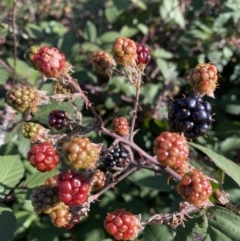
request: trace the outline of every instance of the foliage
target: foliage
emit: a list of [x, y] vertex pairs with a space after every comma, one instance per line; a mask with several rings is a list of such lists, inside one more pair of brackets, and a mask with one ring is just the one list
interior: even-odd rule
[[[117, 184], [115, 189], [110, 189], [101, 196], [100, 201], [92, 204], [88, 218], [82, 221], [73, 228], [69, 230], [55, 228], [46, 216], [34, 214], [30, 200], [30, 195], [33, 188], [42, 184], [47, 177], [55, 175], [63, 169], [64, 165], [49, 173], [39, 173], [25, 160], [31, 143], [20, 135], [20, 126], [26, 115], [12, 113], [6, 127], [5, 118], [6, 106], [5, 99], [7, 90], [12, 88], [13, 82], [41, 86], [43, 76], [29, 66], [24, 59], [24, 53], [31, 46], [54, 46], [59, 48], [74, 67], [73, 77], [77, 79], [103, 121], [106, 128], [110, 128], [113, 117], [124, 116], [130, 119], [135, 99], [135, 88], [122, 76], [114, 76], [110, 79], [95, 72], [90, 59], [95, 50], [111, 51], [112, 42], [119, 36], [127, 37], [150, 46], [152, 60], [146, 67], [139, 99], [141, 107], [137, 113], [135, 143], [151, 156], [153, 155], [153, 140], [162, 132], [168, 129], [167, 114], [169, 104], [172, 99], [191, 94], [191, 90], [187, 82], [187, 73], [199, 63], [213, 62], [217, 67], [220, 75], [219, 87], [215, 92], [215, 99], [205, 98], [211, 103], [216, 114], [207, 138], [201, 137], [189, 144], [191, 148], [190, 162], [220, 183], [212, 183], [214, 189], [223, 188], [230, 196], [231, 203], [236, 206], [240, 202], [239, 187], [240, 138], [239, 79], [239, 0], [200, 1], [164, 0], [159, 1], [153, 0], [104, 0], [42, 1], [30, 0], [18, 1], [13, 12], [14, 1], [3, 0], [0, 4], [2, 11], [0, 27], [0, 123], [2, 128], [0, 134], [0, 160], [2, 164], [0, 172], [0, 235], [4, 240], [27, 241], [71, 241], [76, 240], [107, 241], [114, 240], [104, 231], [103, 221], [107, 213], [119, 208], [125, 208], [135, 214], [141, 213], [142, 219], [146, 220], [158, 213], [177, 213], [179, 204], [182, 200], [175, 190], [176, 181], [168, 180], [167, 175], [156, 175], [150, 170], [142, 169], [134, 173]], [[163, 224], [156, 227], [148, 225], [136, 240], [142, 241], [149, 240], [227, 240], [238, 241], [239, 232], [236, 226], [240, 224], [239, 216], [230, 211], [225, 207], [216, 206], [204, 210], [196, 211], [185, 223], [185, 227], [171, 228]], [[58, 102], [54, 100], [48, 105], [40, 106], [40, 111], [34, 114], [31, 121], [39, 123], [55, 134], [61, 133], [48, 126], [48, 114], [55, 109], [67, 110], [74, 117], [74, 109], [69, 102]], [[80, 97], [75, 103], [82, 116], [82, 123], [85, 127], [93, 122], [93, 116]], [[99, 135], [94, 131], [87, 135], [96, 143], [103, 143], [107, 149], [114, 142], [112, 137]], [[46, 80], [41, 89], [53, 95], [50, 79]], [[210, 200], [216, 205], [216, 201], [212, 196]]]

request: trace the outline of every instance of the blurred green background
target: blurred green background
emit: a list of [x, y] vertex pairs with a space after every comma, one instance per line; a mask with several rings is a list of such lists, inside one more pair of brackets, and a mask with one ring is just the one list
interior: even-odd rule
[[[16, 3], [16, 21], [15, 34], [17, 41], [16, 82], [38, 86], [41, 81], [40, 74], [28, 66], [23, 57], [25, 51], [32, 45], [45, 45], [58, 47], [66, 56], [67, 60], [74, 66], [73, 76], [77, 78], [83, 90], [87, 91], [89, 99], [102, 117], [106, 127], [110, 127], [112, 118], [121, 115], [131, 119], [130, 111], [133, 109], [135, 89], [124, 77], [115, 76], [110, 79], [93, 71], [91, 63], [91, 56], [94, 50], [104, 50], [110, 52], [112, 43], [118, 36], [124, 36], [147, 45], [151, 51], [151, 62], [146, 68], [140, 96], [141, 110], [138, 114], [136, 126], [139, 130], [135, 138], [136, 143], [143, 149], [152, 155], [152, 141], [163, 131], [168, 130], [167, 116], [168, 106], [172, 99], [191, 94], [191, 90], [187, 82], [188, 71], [199, 63], [210, 62], [216, 65], [219, 71], [219, 87], [215, 92], [215, 99], [205, 97], [213, 106], [214, 120], [207, 138], [198, 138], [196, 142], [219, 153], [236, 162], [240, 163], [240, 67], [239, 63], [240, 41], [240, 0], [216, 0], [212, 1], [176, 0], [82, 0], [69, 1], [59, 0], [21, 0]], [[31, 190], [23, 187], [36, 171], [27, 163], [26, 158], [30, 143], [19, 134], [19, 124], [13, 130], [5, 135], [4, 144], [0, 148], [0, 155], [19, 155], [24, 165], [23, 181], [12, 191], [9, 199], [3, 203], [12, 209], [17, 219], [16, 231], [14, 240], [19, 241], [109, 241], [113, 239], [104, 231], [103, 222], [106, 214], [117, 208], [126, 208], [136, 214], [141, 213], [143, 221], [155, 213], [176, 211], [181, 200], [175, 191], [174, 183], [167, 184], [167, 176], [155, 176], [152, 172], [145, 170], [138, 171], [117, 185], [117, 189], [108, 191], [102, 197], [100, 201], [93, 204], [88, 218], [70, 230], [58, 229], [52, 226], [47, 215], [38, 216], [33, 212], [29, 198]], [[5, 98], [6, 91], [12, 86], [14, 62], [14, 43], [12, 23], [13, 15], [13, 1], [3, 0], [0, 4], [1, 13], [0, 32], [0, 124], [4, 122]], [[163, 225], [158, 227], [148, 226], [136, 239], [140, 241], [172, 241], [176, 231]], [[31, 119], [54, 131], [48, 126], [48, 113], [54, 109], [70, 110], [69, 102], [58, 103], [53, 101], [50, 105], [42, 107]], [[240, 193], [237, 186], [230, 178], [226, 177], [224, 187], [230, 194], [231, 200], [235, 203], [240, 202]], [[190, 158], [193, 165], [205, 164], [212, 167], [208, 158], [199, 152], [192, 150]], [[99, 136], [95, 133], [90, 133], [89, 137], [96, 143], [103, 142], [107, 148], [114, 139], [104, 136]], [[86, 109], [80, 99], [77, 103], [83, 115], [83, 123], [87, 124], [93, 119], [90, 111]], [[42, 89], [53, 95], [50, 79], [44, 85]], [[21, 119], [21, 114], [14, 117], [16, 121]]]

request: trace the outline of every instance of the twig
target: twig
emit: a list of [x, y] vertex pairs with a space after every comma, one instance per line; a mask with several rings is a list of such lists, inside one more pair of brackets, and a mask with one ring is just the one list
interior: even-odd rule
[[134, 136], [134, 132], [135, 124], [137, 116], [137, 112], [139, 104], [140, 87], [141, 85], [141, 79], [140, 77], [137, 81], [136, 86], [136, 90], [135, 101], [134, 108], [132, 112], [133, 115], [131, 123], [131, 127], [129, 137], [130, 141], [133, 141]]
[[89, 196], [88, 201], [89, 203], [95, 201], [93, 200], [97, 200], [99, 197], [100, 196], [104, 193], [109, 189], [115, 186], [115, 185], [126, 177], [130, 175], [132, 173], [138, 169], [138, 168], [139, 167], [135, 166], [131, 168], [125, 172], [119, 177], [115, 180], [111, 182], [112, 183], [108, 185], [101, 190], [96, 194]]
[[[154, 164], [159, 166], [159, 164], [156, 159], [147, 153], [143, 150], [137, 145], [134, 142], [117, 135], [117, 134], [114, 133], [105, 128], [106, 127], [101, 126], [100, 129], [100, 131], [104, 134], [108, 135], [119, 140], [119, 141], [124, 143], [128, 145], [138, 152], [139, 154], [147, 159], [149, 163]], [[181, 180], [181, 176], [179, 175], [174, 171], [171, 168], [167, 167], [163, 169], [167, 172], [177, 180]]]

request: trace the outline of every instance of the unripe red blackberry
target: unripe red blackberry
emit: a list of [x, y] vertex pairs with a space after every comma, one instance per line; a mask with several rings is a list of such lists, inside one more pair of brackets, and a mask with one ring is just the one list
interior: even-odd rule
[[57, 187], [59, 191], [59, 197], [62, 202], [69, 206], [80, 205], [81, 205], [87, 200], [88, 194], [90, 190], [90, 183], [87, 178], [83, 173], [78, 173], [77, 171], [73, 170], [68, 170], [58, 174], [57, 185]]
[[185, 137], [176, 133], [173, 133], [166, 131], [162, 133], [154, 140], [154, 152], [157, 157], [157, 161], [162, 165], [166, 167], [167, 166], [171, 167], [172, 168], [176, 168], [181, 165], [181, 164], [187, 160], [189, 153], [189, 147], [187, 141]]
[[40, 185], [42, 186], [35, 187], [32, 192], [31, 197], [32, 206], [34, 207], [34, 211], [37, 213], [42, 213], [42, 212], [46, 213], [50, 213], [59, 203], [58, 192], [57, 188], [51, 185]]
[[51, 78], [55, 78], [60, 76], [66, 74], [71, 67], [71, 65], [65, 61], [65, 55], [58, 50], [58, 49], [54, 47], [50, 47], [44, 46], [38, 49], [34, 48], [35, 55], [34, 53], [32, 57], [32, 52], [30, 47], [30, 56], [29, 54], [29, 50], [27, 50], [26, 57], [30, 62], [33, 67], [38, 70], [46, 76], [46, 77]]
[[31, 142], [38, 142], [43, 141], [47, 138], [48, 130], [46, 129], [41, 125], [37, 123], [31, 122], [27, 122], [21, 126], [21, 132], [24, 137], [31, 140]]
[[106, 75], [110, 77], [112, 73], [111, 68], [115, 67], [116, 65], [115, 61], [114, 60], [110, 54], [104, 51], [95, 51], [92, 56], [92, 62], [94, 70], [98, 72], [103, 75]]
[[90, 190], [95, 191], [101, 190], [105, 185], [106, 183], [106, 175], [103, 171], [99, 170], [96, 170], [92, 177], [91, 182], [92, 189]]
[[136, 43], [132, 40], [128, 38], [122, 37], [118, 37], [113, 44], [112, 48], [113, 56], [114, 60], [119, 64], [125, 66], [135, 66], [136, 64], [137, 54], [137, 50]]
[[212, 122], [212, 117], [211, 112], [212, 108], [209, 102], [203, 101], [200, 97], [194, 96], [186, 97], [181, 99], [177, 99], [173, 101], [170, 105], [168, 116], [170, 126], [170, 130], [174, 132], [184, 133], [186, 138], [193, 139], [199, 136], [202, 136], [207, 134], [209, 126]]
[[128, 120], [124, 117], [118, 117], [114, 118], [114, 119], [112, 123], [113, 132], [121, 136], [127, 136], [129, 133], [130, 128]]
[[57, 153], [55, 149], [51, 143], [47, 142], [42, 142], [44, 143], [34, 144], [32, 145], [30, 150], [27, 155], [27, 158], [31, 165], [37, 168], [40, 172], [44, 172], [51, 171], [56, 167], [59, 162], [59, 158]]
[[205, 95], [206, 94], [207, 96], [214, 97], [214, 92], [217, 86], [218, 75], [216, 66], [210, 63], [206, 63], [202, 64], [198, 64], [195, 68], [190, 71], [189, 78], [189, 82], [192, 87], [195, 94], [201, 96]]
[[130, 212], [123, 209], [118, 209], [108, 214], [104, 222], [104, 226], [106, 230], [109, 234], [113, 236], [114, 239], [119, 240], [131, 240], [135, 239], [138, 233], [139, 229], [138, 230], [139, 224], [139, 220]]
[[72, 225], [70, 224], [72, 223], [73, 215], [69, 207], [62, 202], [57, 206], [57, 208], [52, 211], [49, 215], [50, 219], [54, 226], [59, 227], [57, 228], [63, 227], [69, 229], [69, 224], [71, 229]]
[[66, 158], [65, 160], [67, 164], [76, 169], [91, 169], [95, 168], [96, 164], [96, 163], [99, 158], [100, 151], [102, 146], [98, 144], [92, 143], [89, 138], [85, 137], [80, 137], [74, 136], [68, 141], [63, 144], [63, 150]]
[[37, 107], [39, 103], [40, 97], [38, 92], [36, 88], [34, 87], [21, 85], [17, 85], [7, 92], [6, 96], [6, 100], [7, 104], [16, 110], [20, 112], [24, 112], [27, 111], [31, 112], [35, 112], [39, 109]]
[[185, 174], [177, 186], [177, 190], [178, 192], [184, 200], [188, 202], [197, 206], [199, 206], [207, 200], [208, 198], [212, 193], [212, 187], [208, 179], [200, 170], [194, 169], [194, 170]]
[[107, 155], [104, 160], [104, 163], [106, 167], [111, 168], [122, 168], [126, 167], [129, 163], [128, 158], [128, 153], [125, 148], [123, 148], [120, 144], [119, 146], [111, 150]]
[[55, 94], [73, 94], [75, 91], [73, 87], [69, 84], [65, 83], [63, 83], [63, 81], [56, 79], [57, 80], [53, 81], [52, 86], [52, 88]]
[[56, 130], [60, 130], [67, 126], [69, 122], [68, 119], [68, 115], [66, 111], [62, 110], [52, 110], [49, 114], [48, 118], [48, 122], [50, 126], [55, 128]]
[[139, 68], [139, 69], [143, 71], [146, 65], [150, 62], [151, 58], [149, 51], [149, 48], [146, 46], [142, 44], [138, 43], [136, 43], [137, 51], [137, 57], [136, 61], [137, 65]]

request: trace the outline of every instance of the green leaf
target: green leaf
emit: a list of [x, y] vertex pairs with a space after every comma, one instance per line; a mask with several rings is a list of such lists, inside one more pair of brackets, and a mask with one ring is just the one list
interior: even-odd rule
[[6, 81], [10, 75], [10, 74], [6, 69], [1, 66], [0, 67], [0, 76], [1, 76], [0, 80], [0, 84], [3, 85], [7, 82]]
[[4, 198], [19, 182], [23, 176], [24, 172], [24, 170], [23, 165], [21, 161], [20, 156], [16, 155], [9, 155], [5, 156], [0, 156], [1, 167], [0, 170], [0, 198]]
[[[159, 241], [163, 240], [164, 241], [171, 241], [173, 240], [173, 236], [168, 227], [164, 225], [158, 226], [160, 227], [151, 226], [147, 225], [147, 226], [144, 230], [142, 234], [143, 236], [143, 240]], [[185, 240], [181, 240], [182, 241], [184, 241]]]
[[116, 0], [112, 0], [114, 5], [118, 8], [117, 9], [121, 10], [125, 10], [129, 5], [129, 1], [127, 0], [120, 0], [122, 1]]
[[185, 227], [178, 227], [176, 235], [174, 240], [177, 241], [181, 240], [182, 241], [202, 240], [211, 241], [239, 241], [240, 233], [239, 224], [240, 226], [240, 217], [239, 217], [225, 208], [217, 206], [208, 208], [207, 213], [203, 210], [193, 216], [195, 217], [185, 222]]
[[230, 137], [226, 139], [221, 143], [221, 144], [220, 148], [222, 152], [227, 152], [232, 150], [239, 149], [240, 143], [240, 138], [234, 137]]
[[[33, 69], [24, 61], [17, 59], [16, 62], [16, 73], [22, 77], [22, 78], [27, 79], [30, 83], [35, 84], [36, 81], [39, 77], [39, 72]], [[7, 61], [9, 65], [13, 68], [14, 68], [14, 59], [12, 58], [7, 58]]]
[[139, 29], [135, 27], [133, 27], [123, 26], [121, 30], [120, 31], [120, 36], [127, 37], [131, 37], [135, 35], [139, 32]]
[[156, 49], [153, 53], [153, 56], [156, 58], [169, 59], [173, 58], [173, 54], [171, 52], [164, 50], [166, 49], [161, 49], [160, 48]]
[[120, 36], [119, 33], [120, 32], [113, 31], [110, 31], [106, 32], [99, 37], [100, 41], [104, 43], [110, 43], [114, 42], [116, 38]]
[[120, 10], [114, 5], [112, 1], [110, 1], [107, 5], [105, 9], [105, 14], [106, 18], [109, 23], [113, 23], [117, 20], [118, 16], [122, 13], [122, 10]]
[[14, 237], [14, 233], [16, 229], [16, 219], [11, 209], [2, 205], [0, 207], [0, 228], [1, 240], [6, 241], [12, 241]]
[[149, 29], [147, 25], [140, 23], [138, 24], [137, 25], [138, 29], [145, 35], [148, 34]]
[[27, 154], [30, 149], [31, 144], [30, 140], [26, 138], [21, 134], [19, 134], [19, 141], [18, 150], [21, 155], [25, 158], [27, 157]]
[[179, 1], [177, 0], [170, 0], [172, 1], [167, 0], [163, 0], [161, 5], [160, 6], [160, 13], [162, 18], [165, 23], [169, 23], [167, 22], [173, 21], [178, 24], [181, 28], [185, 27], [185, 21], [179, 5]]
[[189, 145], [201, 151], [207, 155], [209, 157], [210, 157], [215, 164], [228, 175], [239, 185], [240, 185], [240, 174], [239, 176], [240, 170], [240, 166], [223, 156], [209, 149], [197, 144], [189, 142]]
[[56, 169], [50, 172], [42, 173], [39, 172], [31, 174], [22, 184], [21, 182], [21, 186], [24, 187], [33, 188], [40, 185], [43, 185], [44, 181], [48, 178], [58, 174], [60, 172]]
[[171, 189], [170, 185], [168, 185], [167, 178], [168, 177], [162, 176], [156, 176], [155, 177], [154, 172], [144, 169], [143, 169], [136, 172], [129, 177], [129, 181], [130, 180], [138, 185], [140, 185], [155, 189], [167, 191], [170, 191]]
[[17, 224], [16, 233], [15, 231], [15, 236], [17, 239], [24, 238], [22, 237], [32, 224], [37, 218], [37, 215], [35, 213], [27, 211], [18, 211], [16, 214]]
[[137, 6], [142, 10], [146, 10], [147, 8], [147, 7], [143, 1], [137, 0], [131, 0], [131, 2], [135, 4]]
[[89, 19], [86, 23], [84, 30], [84, 35], [85, 39], [91, 42], [94, 42], [96, 39], [97, 35], [97, 31], [96, 27], [93, 22], [92, 23]]

